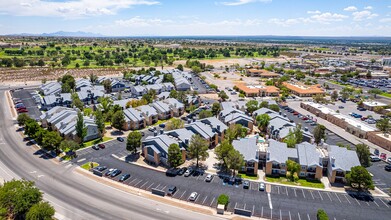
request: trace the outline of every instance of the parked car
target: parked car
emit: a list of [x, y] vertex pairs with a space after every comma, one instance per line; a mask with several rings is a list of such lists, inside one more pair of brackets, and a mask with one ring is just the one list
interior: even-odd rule
[[182, 175], [186, 172], [187, 168], [185, 167], [181, 168], [180, 168], [178, 172], [178, 175]]
[[117, 137], [117, 140], [121, 142], [124, 142], [124, 138], [120, 137]]
[[175, 168], [169, 168], [166, 172], [166, 176], [174, 177], [179, 173], [179, 169]]
[[387, 162], [391, 163], [391, 158], [390, 156], [387, 160]]
[[92, 149], [97, 150], [101, 149], [96, 145], [94, 145], [93, 144]]
[[340, 109], [344, 109], [344, 106], [341, 105], [337, 107]]
[[147, 129], [149, 130], [147, 131], [153, 132], [157, 129], [155, 127], [151, 127]]
[[191, 201], [195, 201], [197, 199], [198, 195], [198, 193], [196, 192], [192, 192], [190, 196], [189, 197], [190, 202]]
[[389, 164], [385, 166], [385, 170], [387, 171], [391, 171], [391, 165]]
[[313, 121], [313, 122], [309, 124], [312, 126], [316, 126], [317, 124], [317, 123]]
[[119, 182], [122, 182], [128, 179], [129, 177], [130, 179], [130, 174], [124, 174], [120, 177]]
[[19, 113], [27, 113], [29, 111], [26, 109], [21, 109], [16, 111]]
[[184, 174], [185, 178], [186, 177], [190, 176], [193, 172], [193, 169], [189, 168], [188, 168]]
[[177, 187], [175, 186], [169, 186], [168, 189], [167, 195], [171, 196], [175, 194], [174, 193], [177, 191]]
[[377, 162], [382, 160], [377, 156], [370, 156], [371, 163], [372, 162]]
[[111, 177], [115, 177], [120, 174], [121, 174], [122, 171], [118, 169], [114, 170], [110, 175]]
[[107, 169], [107, 167], [105, 166], [99, 166], [94, 169], [101, 172]]
[[293, 114], [294, 115], [299, 115], [299, 113], [295, 111]]
[[165, 128], [165, 124], [163, 123], [158, 125], [160, 126], [158, 127]]
[[105, 149], [105, 145], [103, 144], [98, 144], [98, 147], [101, 149]]
[[375, 155], [379, 156], [380, 153], [378, 149], [375, 149], [374, 152]]
[[249, 189], [250, 185], [250, 182], [246, 180], [243, 182], [243, 188], [245, 189]]
[[262, 182], [260, 182], [259, 185], [259, 191], [264, 191], [265, 189], [265, 184]]
[[366, 111], [366, 109], [362, 107], [358, 107], [357, 110], [362, 111]]
[[110, 176], [113, 171], [117, 169], [111, 168], [107, 171], [106, 170], [105, 176]]
[[208, 174], [205, 179], [206, 182], [211, 182], [213, 179], [213, 175], [212, 174]]

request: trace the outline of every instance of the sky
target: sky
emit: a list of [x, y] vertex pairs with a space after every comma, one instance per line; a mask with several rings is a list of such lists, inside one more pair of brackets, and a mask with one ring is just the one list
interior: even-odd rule
[[0, 35], [26, 33], [37, 34], [61, 31], [74, 32], [79, 31], [97, 33], [107, 36], [187, 36], [216, 35], [270, 35], [293, 36], [391, 36], [391, 0], [0, 0]]

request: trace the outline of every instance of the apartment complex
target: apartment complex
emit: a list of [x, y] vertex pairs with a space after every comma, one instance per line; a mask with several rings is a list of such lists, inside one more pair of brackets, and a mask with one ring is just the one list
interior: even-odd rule
[[302, 83], [284, 82], [283, 83], [283, 84], [291, 93], [300, 97], [311, 97], [318, 94], [325, 94], [325, 92], [321, 87], [319, 84], [313, 85], [306, 85]]

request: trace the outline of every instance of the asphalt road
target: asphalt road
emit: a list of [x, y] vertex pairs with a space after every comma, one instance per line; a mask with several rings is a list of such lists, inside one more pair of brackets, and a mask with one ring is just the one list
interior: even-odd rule
[[[205, 182], [205, 175], [186, 177], [182, 176], [172, 177], [168, 177], [162, 172], [138, 166], [118, 159], [117, 157], [126, 157], [126, 160], [131, 161], [135, 159], [131, 156], [127, 156], [125, 148], [122, 143], [115, 140], [106, 143], [106, 149], [96, 151], [92, 150], [87, 154], [79, 155], [73, 162], [79, 165], [91, 160], [109, 168], [116, 168], [122, 170], [122, 174], [129, 174], [132, 176], [123, 183], [125, 184], [145, 190], [150, 191], [154, 188], [165, 191], [174, 184], [179, 190], [174, 194], [173, 198], [189, 202], [188, 199], [192, 192], [197, 192], [199, 195], [194, 203], [205, 206], [213, 207], [217, 206], [217, 197], [221, 194], [226, 194], [230, 196], [230, 202], [228, 206], [228, 211], [233, 211], [235, 207], [241, 208], [252, 211], [256, 217], [261, 217], [270, 219], [316, 219], [316, 212], [318, 208], [324, 209], [328, 214], [331, 219], [375, 219], [386, 219], [391, 211], [391, 206], [385, 198], [376, 198], [372, 201], [365, 201], [355, 196], [344, 193], [326, 192], [318, 190], [301, 189], [291, 187], [272, 185], [271, 187], [270, 200], [266, 192], [257, 191], [259, 186], [257, 182], [250, 182], [250, 189], [243, 189], [243, 184], [235, 185], [224, 183], [223, 179], [217, 176], [209, 183]], [[120, 175], [112, 179], [118, 180]]]
[[[45, 197], [55, 208], [61, 219], [168, 219], [219, 219], [219, 218], [189, 211], [158, 202], [138, 196], [130, 194], [96, 182], [73, 171], [76, 166], [63, 164], [58, 165], [39, 154], [31, 147], [26, 146], [21, 137], [15, 131], [14, 121], [11, 119], [8, 105], [4, 104], [0, 108], [0, 147], [0, 172], [6, 180], [14, 178], [23, 178], [29, 180], [35, 181], [37, 187], [45, 193]], [[3, 89], [0, 94], [0, 103], [7, 103], [4, 91]]]

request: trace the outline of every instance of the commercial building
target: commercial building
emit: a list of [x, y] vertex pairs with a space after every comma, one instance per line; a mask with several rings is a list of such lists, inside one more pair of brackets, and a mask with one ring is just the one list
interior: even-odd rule
[[319, 84], [313, 85], [305, 85], [301, 83], [285, 82], [283, 82], [283, 84], [291, 93], [300, 97], [311, 97], [318, 94], [325, 94], [325, 92], [321, 87]]
[[247, 76], [256, 77], [267, 78], [271, 78], [280, 77], [280, 74], [275, 73], [262, 69], [248, 69], [246, 70]]
[[252, 85], [246, 85], [242, 83], [238, 83], [237, 85], [236, 83], [236, 88], [241, 92], [247, 97], [264, 97], [269, 96], [274, 97], [279, 96], [279, 90], [277, 87], [273, 86]]

